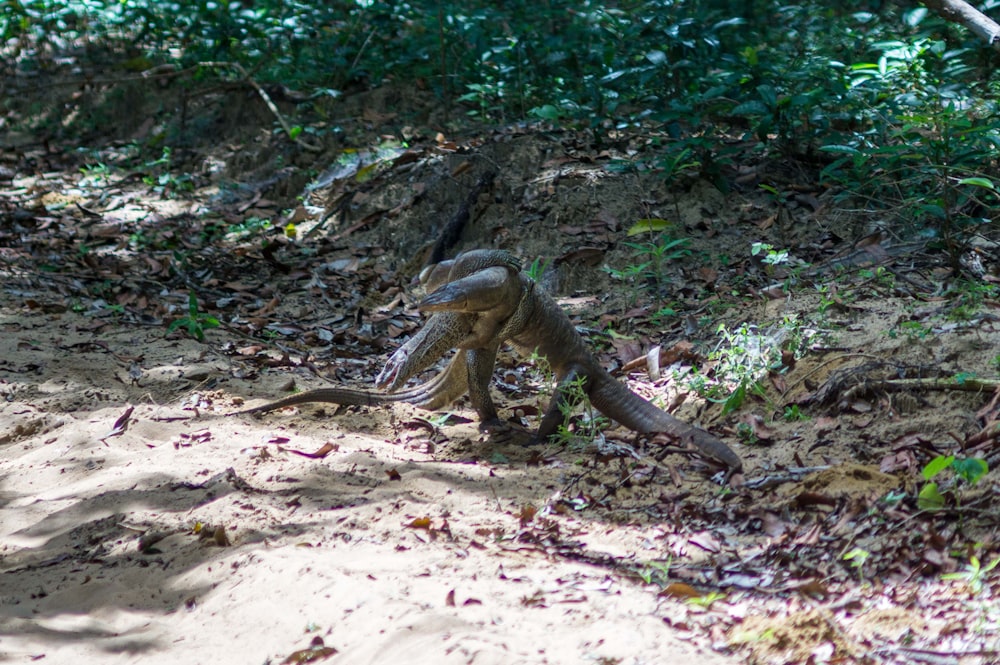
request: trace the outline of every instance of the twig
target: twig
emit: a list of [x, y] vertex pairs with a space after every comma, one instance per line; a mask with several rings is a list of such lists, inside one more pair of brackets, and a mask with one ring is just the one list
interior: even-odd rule
[[359, 49], [348, 71], [349, 72], [353, 71], [356, 67], [374, 34], [377, 31], [373, 28], [369, 33]]
[[865, 358], [882, 360], [876, 356], [859, 352], [846, 352], [827, 359], [817, 365], [804, 375], [797, 379], [785, 388], [780, 397], [784, 399], [792, 390], [815, 374], [817, 374], [828, 366], [844, 359], [855, 358]]
[[803, 477], [812, 473], [826, 470], [830, 468], [829, 464], [824, 466], [803, 467], [786, 469], [784, 473], [774, 474], [744, 481], [743, 486], [747, 488], [759, 489], [771, 487], [789, 482], [793, 482], [800, 481]]
[[880, 390], [887, 392], [898, 392], [910, 390], [952, 390], [976, 392], [983, 392], [1000, 390], [1000, 380], [985, 379], [974, 377], [967, 377], [960, 380], [953, 377], [933, 377], [929, 378], [867, 380], [843, 392], [842, 401], [849, 401], [863, 394], [867, 394]]
[[904, 655], [913, 660], [938, 665], [956, 665], [966, 658], [976, 657], [985, 658], [996, 658], [1000, 652], [993, 649], [987, 649], [960, 651], [944, 651], [898, 646], [891, 646], [872, 652], [881, 655]]

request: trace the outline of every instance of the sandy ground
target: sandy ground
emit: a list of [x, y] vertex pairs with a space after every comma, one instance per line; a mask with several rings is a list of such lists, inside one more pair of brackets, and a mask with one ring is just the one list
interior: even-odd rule
[[[996, 375], [1000, 335], [993, 281], [951, 282], [951, 296], [939, 296], [948, 275], [939, 255], [910, 253], [893, 239], [853, 251], [857, 231], [835, 207], [796, 205], [786, 226], [766, 191], [724, 194], [706, 181], [667, 184], [660, 176], [607, 169], [572, 137], [516, 132], [467, 150], [442, 152], [432, 131], [414, 153], [366, 184], [349, 177], [333, 183], [322, 206], [349, 202], [343, 217], [312, 238], [302, 223], [297, 244], [251, 230], [263, 218], [284, 225], [282, 195], [235, 173], [188, 196], [155, 190], [120, 168], [103, 180], [37, 146], [11, 162], [23, 173], [0, 189], [10, 223], [0, 226], [0, 566], [0, 662], [102, 663], [595, 663], [606, 665], [677, 663], [992, 663], [1000, 649], [996, 575], [984, 575], [978, 594], [952, 575], [997, 558], [995, 411], [993, 391], [889, 389], [888, 381]], [[537, 450], [485, 440], [472, 423], [400, 407], [340, 411], [310, 407], [256, 419], [225, 413], [322, 382], [307, 366], [337, 382], [371, 380], [390, 351], [418, 325], [408, 288], [441, 224], [464, 205], [485, 167], [503, 166], [491, 196], [484, 195], [459, 248], [499, 246], [552, 265], [541, 284], [571, 301], [601, 362], [615, 370], [661, 345], [668, 366], [660, 379], [615, 371], [629, 386], [721, 436], [745, 461], [747, 485], [723, 489], [697, 459], [673, 454], [650, 464], [659, 447], [618, 430], [608, 440], [635, 446], [644, 456], [568, 447]], [[766, 395], [751, 395], [732, 415], [696, 396], [688, 369], [718, 375], [727, 358], [751, 362], [769, 347], [793, 348], [800, 340], [802, 356], [761, 378]], [[925, 463], [945, 453], [989, 457], [992, 471], [972, 488], [943, 473], [944, 511], [922, 511], [917, 499]], [[640, 279], [626, 276], [653, 256], [627, 232], [638, 218], [673, 219], [693, 252]], [[245, 160], [270, 180], [288, 145], [213, 137], [206, 153], [230, 164]], [[501, 359], [496, 397], [504, 415], [545, 404], [523, 367]], [[777, 273], [747, 257], [761, 239], [792, 250], [815, 282], [783, 290], [793, 272]], [[230, 323], [200, 343], [166, 327], [184, 313], [193, 283], [203, 311]], [[789, 176], [780, 160], [758, 165], [763, 183]], [[181, 175], [213, 173], [195, 151]], [[747, 333], [722, 348], [718, 325]], [[302, 179], [325, 164], [311, 160], [289, 170]], [[653, 312], [676, 301], [681, 314], [655, 322]], [[267, 135], [274, 118], [264, 110], [254, 135]], [[835, 248], [842, 272], [824, 272]], [[297, 201], [302, 190], [289, 178], [285, 195]], [[260, 247], [265, 238], [279, 248], [269, 260]]]
[[[263, 421], [206, 414], [231, 410], [232, 403], [197, 388], [231, 369], [227, 359], [206, 360], [202, 344], [164, 339], [162, 330], [122, 331], [106, 350], [85, 345], [84, 317], [35, 313], [18, 316], [20, 329], [0, 338], [5, 402], [0, 411], [0, 660], [14, 663], [288, 663], [317, 636], [336, 651], [327, 663], [724, 663], [740, 661], [712, 651], [685, 618], [692, 612], [702, 625], [712, 617], [589, 564], [548, 556], [520, 524], [524, 505], [542, 506], [560, 488], [532, 478], [532, 471], [431, 453], [427, 432], [389, 424], [404, 435], [360, 435], [351, 427], [385, 428], [386, 414], [359, 414], [335, 419], [281, 413]], [[562, 519], [563, 536], [586, 541], [590, 550], [655, 559], [663, 541], [627, 542], [601, 523]], [[143, 351], [148, 369], [138, 385], [128, 385], [125, 355]], [[125, 433], [106, 438], [130, 402], [137, 405]], [[323, 459], [309, 459], [289, 450], [315, 451], [328, 441], [338, 448]]]

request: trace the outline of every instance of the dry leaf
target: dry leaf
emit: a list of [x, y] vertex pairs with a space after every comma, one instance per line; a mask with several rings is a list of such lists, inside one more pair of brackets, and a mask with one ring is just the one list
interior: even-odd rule
[[326, 659], [338, 653], [338, 650], [333, 647], [326, 646], [321, 636], [315, 636], [312, 640], [310, 647], [296, 651], [291, 654], [282, 661], [282, 665], [300, 665], [306, 663], [311, 663]]
[[329, 453], [339, 449], [339, 445], [327, 442], [315, 452], [311, 453], [289, 448], [288, 451], [301, 456], [312, 459], [324, 459]]
[[689, 584], [679, 582], [675, 582], [668, 585], [659, 592], [660, 597], [661, 596], [683, 599], [701, 598], [702, 594]]
[[418, 517], [420, 518], [415, 518], [404, 526], [411, 528], [429, 530], [431, 526], [431, 519], [428, 517]]

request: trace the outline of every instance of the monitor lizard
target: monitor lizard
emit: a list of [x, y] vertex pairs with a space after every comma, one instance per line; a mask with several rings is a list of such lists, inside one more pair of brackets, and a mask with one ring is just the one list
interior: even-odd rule
[[556, 377], [557, 389], [531, 442], [544, 441], [556, 431], [563, 418], [562, 408], [573, 386], [579, 383], [595, 408], [626, 427], [640, 433], [666, 432], [737, 473], [742, 469], [742, 460], [724, 443], [708, 432], [680, 420], [623, 386], [600, 365], [563, 310], [531, 278], [515, 269], [516, 260], [504, 250], [473, 250], [459, 255], [455, 260], [430, 269], [426, 283], [434, 290], [417, 305], [421, 310], [433, 313], [424, 328], [391, 356], [376, 383], [393, 391], [446, 352], [441, 349], [458, 347], [459, 351], [443, 373], [423, 386], [385, 395], [325, 387], [295, 395], [246, 411], [257, 413], [302, 403], [378, 404], [405, 401], [422, 406], [456, 398], [467, 389], [483, 429], [503, 427], [488, 391], [498, 349], [503, 342], [510, 341], [520, 354], [536, 354], [546, 357]]

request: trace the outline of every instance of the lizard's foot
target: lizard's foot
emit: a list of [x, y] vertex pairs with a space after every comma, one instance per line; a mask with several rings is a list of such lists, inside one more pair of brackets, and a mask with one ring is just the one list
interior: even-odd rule
[[391, 393], [399, 389], [406, 365], [408, 361], [408, 355], [403, 349], [399, 349], [390, 357], [385, 366], [376, 378], [375, 383], [376, 387]]
[[479, 431], [488, 434], [499, 434], [511, 429], [511, 425], [497, 417], [484, 420], [478, 426]]
[[498, 418], [482, 422], [479, 427], [480, 431], [489, 434], [491, 442], [498, 443], [508, 443], [524, 445], [531, 445], [535, 438], [531, 432], [515, 424], [508, 421], [503, 421]]

